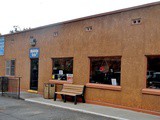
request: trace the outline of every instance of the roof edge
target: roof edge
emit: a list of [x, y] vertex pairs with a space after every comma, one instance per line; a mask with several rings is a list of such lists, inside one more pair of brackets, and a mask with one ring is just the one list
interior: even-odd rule
[[69, 23], [76, 22], [88, 19], [90, 19], [103, 16], [114, 14], [122, 12], [124, 12], [137, 9], [148, 7], [158, 5], [160, 4], [160, 1], [157, 2], [149, 3], [141, 5], [131, 7], [117, 10], [107, 12], [93, 15], [91, 15], [84, 17], [73, 19], [65, 21], [55, 23], [51, 24], [38, 27], [33, 28], [28, 30], [16, 32], [17, 33], [10, 33], [2, 35], [0, 35], [0, 37], [5, 36], [17, 34], [26, 32], [33, 31], [39, 29], [43, 29], [47, 27], [57, 26], [58, 25], [65, 24]]

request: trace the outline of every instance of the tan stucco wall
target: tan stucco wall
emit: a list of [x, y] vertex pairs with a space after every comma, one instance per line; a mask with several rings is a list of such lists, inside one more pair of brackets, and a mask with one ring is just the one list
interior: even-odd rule
[[0, 56], [0, 76], [4, 76], [5, 68], [4, 56]]
[[[37, 43], [36, 47], [40, 48], [39, 67], [39, 80], [38, 91], [43, 93], [43, 83], [48, 81], [51, 77], [52, 71], [52, 62], [51, 58], [62, 57], [74, 57], [74, 84], [85, 84], [89, 82], [89, 75], [90, 63], [88, 57], [97, 56], [122, 56], [121, 61], [121, 84], [122, 90], [120, 91], [105, 90], [101, 89], [87, 88], [85, 98], [89, 101], [94, 101], [104, 103], [109, 103], [133, 108], [150, 110], [160, 112], [160, 96], [142, 94], [142, 89], [145, 88], [146, 68], [147, 67], [145, 55], [160, 55], [160, 13], [160, 5], [153, 6], [124, 12], [123, 12], [105, 16], [74, 22], [66, 24], [52, 26], [45, 28], [26, 32], [13, 35], [9, 35], [5, 37], [6, 42], [5, 45], [5, 53], [4, 58], [0, 57], [0, 66], [2, 66], [2, 70], [0, 67], [0, 73], [4, 74], [4, 59], [16, 59], [16, 76], [22, 76], [21, 89], [24, 90], [28, 90], [30, 82], [30, 65], [29, 50], [31, 47], [29, 41], [30, 35], [37, 39]], [[132, 25], [131, 20], [136, 18], [141, 18], [142, 22], [140, 25]], [[84, 28], [91, 25], [94, 29], [90, 32], [86, 32]], [[58, 36], [54, 38], [53, 33], [58, 31]]]

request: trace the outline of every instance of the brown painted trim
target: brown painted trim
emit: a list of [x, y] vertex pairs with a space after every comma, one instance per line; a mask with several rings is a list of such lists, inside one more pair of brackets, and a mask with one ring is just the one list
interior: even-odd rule
[[[99, 85], [97, 86], [92, 86], [96, 84], [94, 83], [89, 83], [90, 81], [91, 67], [91, 59], [94, 58], [116, 58], [120, 59], [120, 62], [122, 62], [121, 58], [122, 60], [122, 56], [120, 55], [115, 55], [113, 56], [88, 56], [88, 63], [90, 67], [89, 69], [89, 73], [87, 82], [88, 82], [86, 85], [87, 87], [98, 88], [96, 87], [100, 88], [98, 86], [100, 86], [101, 88], [99, 89], [104, 89], [115, 90], [114, 88], [118, 89], [117, 88], [119, 87], [117, 86], [109, 85], [101, 84], [97, 84]], [[119, 85], [120, 89], [117, 90], [122, 90], [121, 89], [121, 88]], [[113, 87], [110, 89], [109, 88], [111, 87], [109, 86]]]
[[145, 65], [144, 70], [145, 73], [144, 74], [145, 76], [144, 77], [143, 88], [146, 88], [147, 84], [147, 78], [146, 80], [147, 76], [147, 69], [148, 71], [147, 66], [147, 56], [144, 56], [144, 61]]
[[151, 114], [160, 116], [160, 112], [153, 111], [142, 109], [129, 107], [120, 105], [117, 105], [109, 103], [100, 102], [96, 101], [86, 100], [86, 103], [99, 105], [112, 107], [117, 108], [126, 109], [138, 112], [141, 112]]
[[112, 55], [108, 56], [110, 55], [106, 56], [100, 56], [96, 55], [98, 56], [88, 56], [89, 59], [94, 58], [117, 58], [121, 59], [122, 57], [122, 55]]
[[73, 82], [64, 81], [60, 80], [49, 80], [49, 83], [56, 84], [61, 84], [59, 85], [66, 84], [72, 84]]
[[103, 84], [90, 83], [86, 83], [86, 87], [91, 88], [101, 89], [110, 90], [117, 91], [121, 91], [121, 86], [105, 85]]
[[150, 57], [160, 57], [160, 54], [146, 54], [145, 56], [147, 57], [145, 58]]
[[[149, 3], [145, 4], [132, 7], [122, 9], [108, 12], [102, 13], [100, 14], [92, 15], [84, 17], [71, 20], [60, 22], [48, 25], [42, 26], [28, 30], [24, 31], [22, 31], [15, 33], [14, 34], [24, 33], [25, 32], [33, 31], [39, 29], [44, 29], [44, 28], [56, 26], [66, 24], [80, 21], [88, 19], [97, 18], [95, 17], [100, 17], [108, 15], [115, 14], [123, 12], [125, 12], [138, 9], [143, 8], [149, 7], [152, 6], [158, 5], [160, 4], [159, 0], [158, 2]], [[13, 35], [13, 34], [9, 34], [11, 33], [3, 35], [0, 36], [4, 36]]]
[[155, 89], [151, 89], [146, 88], [142, 89], [142, 93], [145, 94], [155, 95], [159, 95], [160, 97], [160, 90]]
[[54, 59], [73, 59], [75, 57], [71, 56], [73, 57], [69, 56], [55, 56], [50, 58], [53, 60]]

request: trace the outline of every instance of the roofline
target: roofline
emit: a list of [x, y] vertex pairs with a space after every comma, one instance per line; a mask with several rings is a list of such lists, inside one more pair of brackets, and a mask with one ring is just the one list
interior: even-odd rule
[[97, 14], [84, 17], [73, 19], [65, 21], [55, 23], [47, 25], [42, 26], [27, 30], [23, 31], [21, 31], [14, 33], [10, 33], [2, 35], [0, 35], [1, 36], [5, 36], [17, 34], [26, 32], [33, 31], [39, 29], [43, 29], [47, 27], [50, 27], [60, 25], [69, 23], [76, 22], [88, 19], [97, 18], [95, 17], [100, 17], [104, 16], [118, 13], [123, 12], [129, 11], [142, 8], [153, 6], [158, 5], [160, 4], [160, 1], [156, 2], [150, 3], [145, 4], [132, 7], [121, 9], [108, 12]]

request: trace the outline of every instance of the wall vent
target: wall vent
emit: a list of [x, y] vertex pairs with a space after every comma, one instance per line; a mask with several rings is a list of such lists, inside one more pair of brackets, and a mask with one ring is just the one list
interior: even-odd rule
[[85, 31], [92, 31], [92, 26], [87, 26], [89, 27], [85, 27]]
[[58, 36], [58, 32], [54, 32], [53, 35], [54, 37]]
[[132, 19], [132, 25], [136, 25], [141, 24], [141, 18], [136, 18], [138, 19]]

